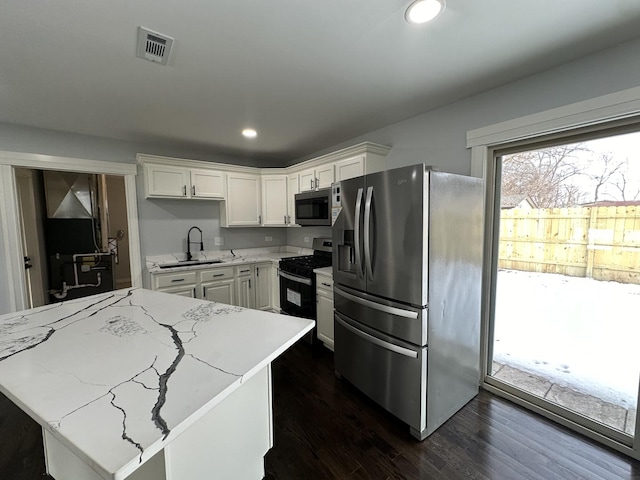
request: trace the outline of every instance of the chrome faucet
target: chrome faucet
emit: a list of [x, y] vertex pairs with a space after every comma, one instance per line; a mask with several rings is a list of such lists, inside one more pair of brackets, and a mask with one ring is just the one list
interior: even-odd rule
[[194, 226], [189, 229], [187, 237], [187, 245], [186, 260], [191, 262], [192, 258], [190, 247], [191, 243], [199, 243], [197, 242], [192, 242], [190, 241], [190, 237], [191, 231], [195, 229], [199, 231], [200, 233], [200, 251], [204, 251], [203, 242], [203, 237], [202, 230], [196, 226]]

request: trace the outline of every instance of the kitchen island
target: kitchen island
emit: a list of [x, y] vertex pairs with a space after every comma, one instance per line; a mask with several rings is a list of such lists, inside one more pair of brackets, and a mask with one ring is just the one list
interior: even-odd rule
[[271, 362], [312, 328], [314, 323], [305, 319], [280, 315], [141, 289], [126, 289], [0, 316], [0, 391], [43, 427], [47, 472], [57, 480], [162, 480], [191, 480], [207, 478], [261, 479], [264, 475], [263, 457], [272, 445], [271, 400]]

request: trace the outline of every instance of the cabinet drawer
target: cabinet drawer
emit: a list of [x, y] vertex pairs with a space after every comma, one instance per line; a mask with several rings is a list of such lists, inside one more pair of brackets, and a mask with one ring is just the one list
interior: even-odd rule
[[207, 282], [226, 279], [230, 279], [234, 277], [234, 272], [233, 267], [228, 267], [224, 268], [218, 268], [201, 272], [201, 282]]
[[329, 291], [329, 293], [332, 293], [333, 287], [333, 278], [322, 275], [316, 275], [316, 283], [317, 289], [322, 290]]
[[157, 288], [177, 286], [191, 284], [196, 284], [196, 272], [185, 272], [178, 272], [169, 274], [155, 275], [155, 287]]
[[243, 266], [238, 266], [234, 268], [236, 268], [237, 276], [239, 277], [244, 276], [251, 275], [253, 271], [253, 265], [247, 265]]

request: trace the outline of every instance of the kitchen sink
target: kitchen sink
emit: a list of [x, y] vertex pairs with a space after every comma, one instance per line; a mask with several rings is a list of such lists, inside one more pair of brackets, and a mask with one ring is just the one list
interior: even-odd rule
[[177, 262], [173, 263], [170, 263], [158, 265], [160, 269], [174, 268], [178, 267], [187, 266], [203, 265], [216, 264], [225, 263], [221, 260], [191, 260], [189, 261], [185, 260]]

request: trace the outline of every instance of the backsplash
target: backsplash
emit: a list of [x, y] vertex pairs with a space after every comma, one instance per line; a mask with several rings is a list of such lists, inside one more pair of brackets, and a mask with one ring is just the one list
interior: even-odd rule
[[286, 245], [308, 248], [312, 248], [313, 238], [320, 237], [324, 237], [331, 238], [332, 230], [330, 226], [319, 226], [315, 227], [302, 227], [296, 228], [294, 227], [285, 229], [287, 233], [286, 240]]

